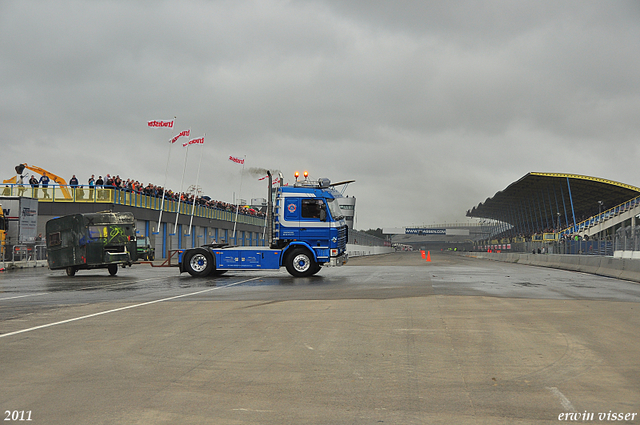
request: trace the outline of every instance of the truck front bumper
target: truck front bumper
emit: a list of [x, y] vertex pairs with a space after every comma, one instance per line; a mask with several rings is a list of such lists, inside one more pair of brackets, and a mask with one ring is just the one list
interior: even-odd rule
[[131, 258], [128, 252], [104, 252], [103, 262], [107, 264], [116, 263], [131, 263]]
[[328, 266], [333, 267], [345, 265], [348, 261], [348, 254], [349, 253], [345, 252], [341, 255], [336, 257], [331, 257]]

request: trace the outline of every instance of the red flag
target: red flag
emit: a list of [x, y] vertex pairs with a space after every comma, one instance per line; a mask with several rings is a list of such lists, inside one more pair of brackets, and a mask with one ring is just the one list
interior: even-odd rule
[[181, 137], [189, 137], [190, 135], [190, 129], [181, 132], [169, 141], [172, 143], [174, 143]]
[[148, 121], [148, 127], [153, 128], [173, 128], [174, 124], [174, 120], [151, 120], [153, 121]]
[[192, 139], [187, 142], [183, 143], [183, 147], [185, 147], [192, 144], [204, 144], [204, 137], [201, 138], [193, 139]]
[[230, 156], [229, 155], [229, 160], [238, 164], [244, 164], [245, 159], [241, 159], [236, 157]]

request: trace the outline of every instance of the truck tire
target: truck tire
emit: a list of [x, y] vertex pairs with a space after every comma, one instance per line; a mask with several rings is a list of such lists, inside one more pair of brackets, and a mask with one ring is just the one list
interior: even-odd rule
[[316, 264], [316, 266], [311, 274], [311, 275], [315, 275], [316, 274], [321, 270], [322, 266], [320, 264]]
[[203, 277], [209, 275], [214, 269], [214, 263], [212, 254], [203, 249], [197, 249], [188, 251], [183, 258], [183, 267], [191, 276], [198, 277]]
[[68, 266], [70, 267], [66, 267], [66, 272], [67, 276], [75, 276], [76, 272], [76, 268], [72, 266]]
[[288, 272], [295, 277], [305, 277], [313, 275], [319, 271], [317, 265], [312, 256], [306, 248], [294, 248], [289, 254], [285, 265]]
[[118, 265], [116, 264], [109, 264], [108, 267], [108, 271], [111, 276], [115, 276], [117, 273], [118, 269]]

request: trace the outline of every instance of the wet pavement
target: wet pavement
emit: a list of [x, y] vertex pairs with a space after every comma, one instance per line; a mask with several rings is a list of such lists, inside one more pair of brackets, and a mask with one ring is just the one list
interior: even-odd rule
[[324, 269], [315, 277], [294, 279], [284, 271], [230, 272], [220, 277], [196, 279], [173, 268], [153, 268], [144, 264], [120, 270], [113, 278], [106, 270], [80, 271], [75, 277], [41, 268], [0, 273], [0, 407], [3, 412], [30, 411], [33, 423], [319, 423], [556, 423], [561, 414], [615, 412], [640, 414], [640, 343], [636, 335], [640, 320], [640, 284], [568, 271], [481, 260], [449, 254], [432, 253], [428, 263], [416, 252], [353, 258], [346, 267]]

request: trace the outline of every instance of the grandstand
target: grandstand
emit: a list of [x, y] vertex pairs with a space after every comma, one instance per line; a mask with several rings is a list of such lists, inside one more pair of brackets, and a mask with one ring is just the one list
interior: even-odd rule
[[[529, 242], [538, 243], [532, 249], [540, 249], [540, 244], [556, 244], [550, 247], [558, 252], [575, 251], [566, 241], [579, 242], [580, 248], [576, 251], [603, 254], [610, 254], [616, 249], [621, 237], [636, 238], [639, 233], [636, 227], [636, 218], [640, 213], [640, 188], [626, 184], [600, 178], [571, 174], [531, 172], [467, 212], [468, 217], [496, 220], [501, 223], [496, 229], [495, 233], [481, 243], [481, 247]], [[564, 251], [557, 244], [564, 243]]]

